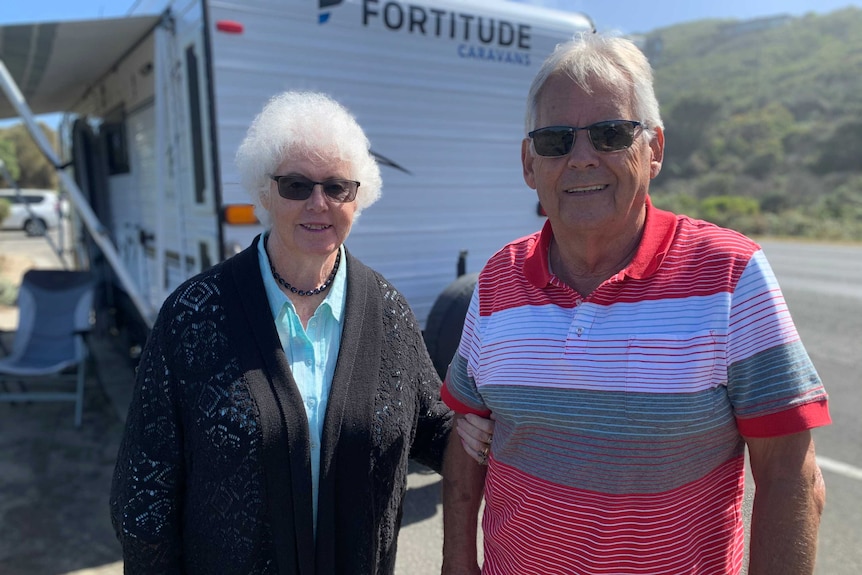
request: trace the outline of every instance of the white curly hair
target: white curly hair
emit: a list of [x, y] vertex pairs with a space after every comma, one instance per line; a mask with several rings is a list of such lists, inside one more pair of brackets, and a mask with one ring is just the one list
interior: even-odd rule
[[235, 160], [242, 184], [251, 196], [258, 219], [268, 228], [272, 223], [268, 212], [263, 206], [262, 199], [271, 192], [270, 177], [275, 169], [289, 156], [319, 162], [346, 162], [350, 170], [349, 178], [361, 182], [357, 192], [355, 218], [365, 208], [377, 201], [381, 194], [382, 182], [379, 167], [370, 149], [370, 142], [353, 116], [346, 108], [326, 94], [314, 92], [288, 91], [271, 98], [251, 124], [236, 154]]

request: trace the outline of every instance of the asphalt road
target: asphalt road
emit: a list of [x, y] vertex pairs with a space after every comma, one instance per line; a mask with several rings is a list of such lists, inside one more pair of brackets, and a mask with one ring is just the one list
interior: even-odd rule
[[[23, 231], [9, 230], [0, 230], [0, 253], [18, 255], [25, 257], [30, 260], [34, 267], [42, 269], [47, 268], [62, 268], [65, 261], [66, 266], [72, 266], [70, 247], [70, 231], [68, 222], [64, 221], [61, 234], [61, 228], [51, 228], [44, 237], [35, 237], [27, 236]], [[58, 256], [59, 252], [63, 256]]]
[[[828, 489], [827, 505], [822, 522], [816, 575], [857, 575], [862, 572], [862, 441], [862, 336], [862, 246], [769, 241], [762, 244], [774, 268], [801, 335], [829, 391], [833, 425], [816, 431], [817, 451]], [[415, 466], [408, 479], [409, 489], [406, 501], [396, 569], [398, 575], [435, 575], [439, 573], [442, 541], [439, 476]], [[76, 530], [58, 534], [68, 541], [78, 538], [82, 544], [35, 546], [29, 564], [43, 567], [17, 571], [0, 571], [11, 573], [74, 573], [78, 575], [117, 575], [122, 573], [118, 547], [112, 536], [103, 494], [99, 494], [90, 510], [97, 516], [78, 524]], [[91, 441], [75, 449], [100, 454], [100, 467], [87, 467], [91, 482], [109, 480], [111, 461], [105, 461], [106, 453], [115, 453], [116, 439], [105, 438], [119, 428], [117, 421], [102, 421], [96, 418], [110, 418], [108, 409], [96, 414], [100, 402], [92, 401], [85, 412], [85, 429], [78, 442]], [[55, 267], [59, 264], [44, 239], [28, 238], [17, 232], [0, 232], [0, 252], [26, 253], [38, 267]], [[52, 431], [71, 422], [66, 406], [56, 407], [32, 406], [33, 411], [50, 410]], [[30, 538], [44, 536], [57, 516], [70, 512], [43, 504], [45, 527], [31, 532]], [[2, 512], [11, 506], [10, 499], [0, 489], [0, 534], [16, 528], [2, 522]], [[0, 540], [0, 565], [13, 565], [11, 557], [22, 549], [5, 549]], [[24, 469], [13, 460], [9, 468], [38, 479], [41, 469]], [[69, 558], [74, 549], [96, 549], [99, 554]], [[55, 459], [61, 455], [43, 454], [38, 465], [45, 467], [45, 458]], [[58, 557], [35, 557], [38, 548]], [[38, 517], [40, 507], [22, 511]]]

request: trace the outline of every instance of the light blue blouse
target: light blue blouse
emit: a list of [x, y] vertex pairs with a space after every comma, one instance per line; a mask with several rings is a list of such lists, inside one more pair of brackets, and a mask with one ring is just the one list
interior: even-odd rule
[[304, 329], [291, 301], [281, 290], [273, 277], [264, 245], [265, 235], [258, 244], [259, 264], [270, 308], [282, 346], [304, 404], [309, 428], [314, 529], [316, 534], [321, 446], [321, 439], [329, 394], [337, 360], [342, 332], [346, 291], [347, 264], [343, 246], [339, 248], [341, 252], [339, 268], [324, 300], [319, 306]]

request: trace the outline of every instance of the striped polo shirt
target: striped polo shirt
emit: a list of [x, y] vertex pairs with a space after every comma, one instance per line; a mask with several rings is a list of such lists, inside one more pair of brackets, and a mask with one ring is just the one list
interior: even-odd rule
[[744, 537], [741, 507], [744, 483], [744, 437], [773, 437], [830, 423], [825, 390], [801, 342], [771, 268], [757, 244], [733, 231], [648, 206], [644, 236], [631, 264], [584, 298], [549, 272], [548, 255], [552, 234], [549, 222], [540, 232], [512, 242], [492, 257], [481, 273], [468, 312], [459, 349], [449, 369], [442, 393], [447, 404], [457, 412], [496, 413], [497, 421], [486, 481], [483, 527], [485, 545], [483, 575], [534, 573], [649, 574], [737, 573], [742, 569]]

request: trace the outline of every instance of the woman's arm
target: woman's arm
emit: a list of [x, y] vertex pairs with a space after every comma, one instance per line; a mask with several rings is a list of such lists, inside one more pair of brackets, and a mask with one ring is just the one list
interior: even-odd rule
[[410, 362], [417, 368], [417, 405], [418, 415], [416, 429], [409, 457], [429, 467], [438, 473], [442, 473], [444, 456], [453, 422], [453, 414], [440, 398], [440, 381], [432, 362], [425, 348], [421, 335], [417, 330], [414, 336], [414, 346], [408, 346], [418, 350]]
[[475, 461], [481, 464], [486, 464], [492, 442], [495, 425], [493, 413], [488, 420], [477, 415], [468, 413], [462, 418], [458, 418], [456, 424], [456, 430], [460, 438], [461, 445], [465, 452]]
[[112, 524], [123, 549], [124, 567], [126, 574], [178, 574], [182, 572], [182, 548], [180, 518], [183, 477], [184, 473], [178, 410], [165, 349], [171, 349], [169, 345], [162, 345], [161, 330], [157, 322], [138, 367], [136, 384], [114, 473], [110, 501]]

